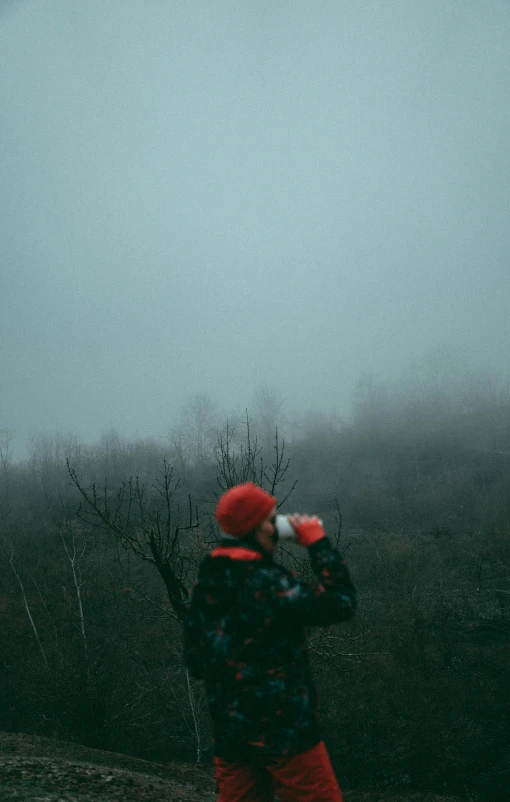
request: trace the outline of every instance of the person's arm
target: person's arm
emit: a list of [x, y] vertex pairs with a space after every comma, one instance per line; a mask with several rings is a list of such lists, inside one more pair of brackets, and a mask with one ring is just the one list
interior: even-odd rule
[[356, 591], [351, 581], [347, 565], [338, 552], [331, 544], [326, 536], [311, 544], [308, 549], [311, 564], [318, 580], [318, 584], [310, 583], [306, 589], [311, 596], [310, 604], [303, 604], [304, 617], [306, 625], [324, 625], [350, 619], [354, 614], [357, 605]]
[[304, 625], [327, 625], [352, 618], [356, 607], [356, 592], [350, 578], [348, 568], [336, 549], [332, 546], [317, 518], [296, 515], [288, 517], [297, 534], [298, 543], [308, 549], [311, 564], [317, 578], [317, 582], [303, 582], [290, 574], [275, 574], [262, 593], [268, 595], [267, 600], [271, 605], [274, 615]]

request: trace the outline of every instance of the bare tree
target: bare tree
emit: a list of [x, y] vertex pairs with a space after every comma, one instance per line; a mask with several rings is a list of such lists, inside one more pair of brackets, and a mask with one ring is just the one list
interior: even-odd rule
[[197, 394], [189, 398], [182, 410], [179, 422], [173, 429], [171, 433], [171, 440], [180, 462], [184, 466], [188, 460], [195, 467], [202, 467], [212, 461], [217, 438], [218, 426], [218, 415], [216, 403], [208, 396], [204, 394]]
[[278, 428], [281, 422], [280, 417], [283, 405], [283, 401], [274, 387], [268, 384], [262, 384], [255, 390], [254, 397], [254, 414], [256, 430], [263, 448], [270, 449], [273, 443], [274, 433]]
[[[83, 498], [78, 513], [79, 517], [89, 525], [103, 528], [111, 532], [125, 549], [129, 549], [140, 558], [155, 566], [164, 583], [173, 615], [179, 620], [183, 620], [188, 593], [187, 586], [189, 569], [185, 546], [182, 542], [182, 534], [198, 528], [198, 512], [193, 510], [190, 496], [185, 513], [178, 503], [179, 480], [174, 480], [172, 467], [164, 459], [163, 467], [154, 483], [148, 488], [136, 478], [123, 482], [116, 491], [110, 490], [106, 480], [100, 492], [94, 483], [90, 489], [85, 488], [74, 469], [66, 462], [71, 482]], [[185, 514], [188, 522], [183, 523]]]
[[10, 468], [11, 456], [10, 447], [12, 440], [12, 433], [6, 429], [0, 429], [0, 457], [2, 480], [0, 483], [0, 501], [5, 515], [9, 513], [10, 493]]
[[[281, 484], [285, 481], [290, 462], [285, 456], [285, 442], [279, 440], [278, 429], [274, 433], [274, 454], [273, 461], [269, 464], [265, 463], [257, 438], [253, 433], [250, 419], [246, 411], [244, 434], [236, 445], [235, 431], [227, 421], [219, 436], [217, 454], [217, 482], [222, 492], [240, 483], [251, 481], [273, 494]], [[285, 503], [295, 488], [298, 481], [294, 481], [290, 488], [284, 492], [284, 496], [279, 502], [279, 506]]]
[[7, 472], [9, 466], [10, 460], [10, 447], [12, 440], [12, 432], [6, 429], [0, 429], [0, 460], [4, 472]]
[[79, 628], [84, 650], [87, 667], [90, 667], [90, 659], [88, 641], [86, 632], [85, 619], [82, 600], [82, 587], [83, 583], [81, 569], [81, 562], [84, 556], [87, 546], [89, 533], [84, 531], [77, 521], [72, 520], [70, 521], [65, 521], [62, 527], [61, 534], [62, 543], [71, 568], [78, 609]]
[[9, 564], [14, 575], [20, 591], [26, 613], [40, 652], [46, 667], [49, 671], [50, 667], [49, 662], [41, 640], [39, 632], [33, 616], [31, 610], [23, 582], [16, 566], [14, 559], [14, 547], [10, 543], [8, 546], [0, 545], [0, 553], [6, 560]]

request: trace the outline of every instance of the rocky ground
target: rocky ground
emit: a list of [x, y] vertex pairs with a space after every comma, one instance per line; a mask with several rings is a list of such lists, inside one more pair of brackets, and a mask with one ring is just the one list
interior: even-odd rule
[[[0, 733], [0, 801], [8, 802], [215, 802], [216, 796], [212, 770], [185, 763], [157, 764], [119, 754], [89, 749], [76, 744], [18, 734]], [[453, 797], [443, 797], [432, 794], [401, 794], [365, 793], [353, 791], [346, 793], [346, 802], [461, 802]]]
[[125, 755], [89, 749], [76, 744], [16, 734], [0, 733], [0, 799], [4, 802], [97, 802], [200, 802], [206, 800], [216, 801], [215, 784], [211, 772], [186, 763], [159, 764], [133, 758]]

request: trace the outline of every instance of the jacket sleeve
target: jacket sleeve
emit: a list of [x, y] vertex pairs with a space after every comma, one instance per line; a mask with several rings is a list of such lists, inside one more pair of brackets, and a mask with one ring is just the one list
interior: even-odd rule
[[350, 578], [348, 568], [336, 549], [332, 547], [330, 542], [326, 536], [309, 547], [309, 554], [312, 567], [318, 581], [314, 582], [303, 582], [291, 574], [283, 572], [274, 575], [266, 588], [261, 588], [260, 592], [271, 605], [273, 615], [277, 618], [301, 625], [327, 625], [350, 619], [353, 615], [356, 608], [356, 592]]

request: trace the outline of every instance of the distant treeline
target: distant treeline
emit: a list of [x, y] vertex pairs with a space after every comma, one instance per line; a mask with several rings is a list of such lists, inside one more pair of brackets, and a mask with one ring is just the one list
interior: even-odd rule
[[[215, 500], [226, 486], [252, 478], [275, 492], [285, 509], [319, 513], [348, 561], [359, 592], [359, 613], [350, 624], [310, 632], [310, 647], [321, 697], [325, 734], [342, 786], [457, 793], [471, 800], [504, 800], [510, 779], [510, 696], [510, 394], [489, 379], [454, 379], [443, 372], [398, 388], [366, 377], [358, 386], [352, 420], [348, 424], [314, 411], [293, 423], [286, 419], [283, 402], [270, 387], [260, 388], [251, 412], [225, 420], [207, 395], [193, 397], [167, 438], [131, 442], [111, 432], [92, 447], [73, 437], [36, 437], [29, 460], [12, 463], [5, 434], [0, 453], [0, 729], [53, 736], [152, 759], [211, 760], [209, 724], [201, 686], [188, 679], [180, 655], [180, 617], [200, 559], [217, 536], [213, 516]], [[309, 566], [298, 548], [281, 556], [306, 576]]]

